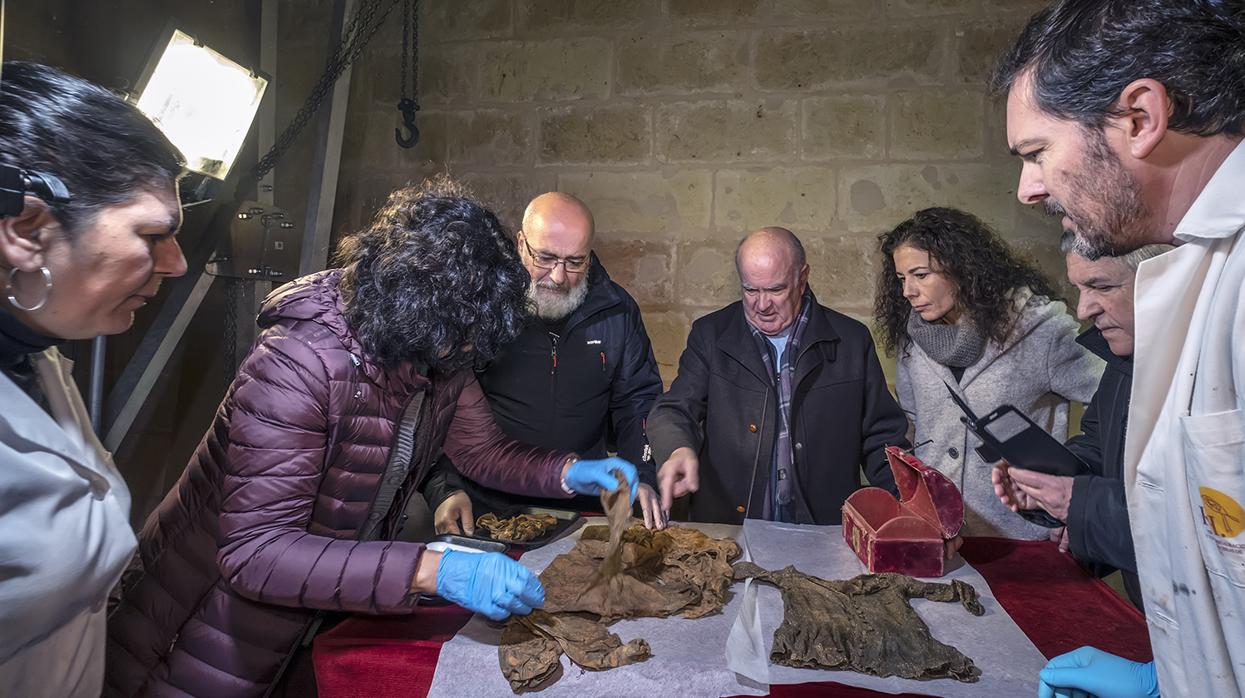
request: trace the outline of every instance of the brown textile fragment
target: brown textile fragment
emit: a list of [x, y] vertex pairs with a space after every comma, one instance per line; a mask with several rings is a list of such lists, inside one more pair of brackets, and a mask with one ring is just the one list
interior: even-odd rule
[[530, 616], [514, 618], [505, 625], [499, 650], [502, 671], [514, 691], [539, 690], [560, 678], [560, 657], [564, 652], [576, 665], [589, 670], [604, 670], [644, 661], [652, 655], [646, 640], [636, 639], [624, 644], [617, 635], [609, 632], [605, 626], [590, 617], [574, 614], [552, 614], [536, 609]]
[[677, 527], [651, 532], [640, 523], [631, 523], [629, 493], [625, 482], [619, 488], [602, 496], [610, 526], [586, 526], [572, 551], [556, 557], [540, 575], [546, 596], [544, 607], [525, 617], [515, 617], [507, 621], [498, 650], [502, 670], [515, 693], [543, 688], [559, 678], [562, 652], [574, 663], [587, 670], [603, 670], [647, 660], [652, 655], [647, 642], [640, 638], [625, 644], [605, 627], [615, 619], [640, 616], [665, 617], [676, 614], [695, 619], [722, 609], [733, 577], [730, 562], [741, 554], [734, 540], [710, 538], [697, 530]]
[[732, 580], [730, 562], [741, 554], [738, 545], [731, 539], [713, 539], [697, 530], [675, 526], [657, 533], [635, 522], [625, 529], [619, 539], [621, 570], [604, 584], [594, 584], [598, 570], [609, 553], [608, 530], [603, 526], [586, 526], [579, 541], [571, 551], [555, 558], [540, 576], [546, 592], [544, 609], [550, 612], [588, 612], [607, 620], [629, 617], [665, 617], [678, 614], [686, 618], [697, 618], [718, 611], [725, 604], [727, 592]]
[[905, 575], [890, 573], [861, 575], [848, 580], [828, 581], [802, 573], [790, 566], [779, 571], [769, 572], [748, 561], [734, 565], [734, 579], [752, 578], [770, 583], [780, 588], [784, 605], [784, 620], [775, 633], [771, 660], [780, 665], [855, 671], [882, 677], [896, 676], [919, 680], [951, 678], [964, 682], [976, 682], [982, 672], [960, 651], [933, 638], [926, 624], [907, 602], [912, 597], [944, 602], [959, 601], [970, 614], [979, 616], [985, 613], [972, 586], [958, 580], [947, 583], [924, 582]]
[[525, 622], [542, 611], [536, 610], [527, 617], [512, 617], [504, 626], [498, 650], [502, 673], [516, 694], [526, 690], [538, 690], [560, 678], [562, 649], [558, 642], [549, 635], [535, 631], [531, 623]]
[[478, 527], [488, 530], [491, 537], [496, 540], [510, 542], [526, 542], [535, 539], [557, 524], [557, 518], [550, 514], [521, 514], [506, 518], [499, 518], [493, 513], [488, 513], [479, 517], [476, 523]]
[[622, 539], [631, 517], [631, 506], [628, 482], [620, 475], [616, 474], [618, 483], [614, 490], [601, 493], [601, 501], [608, 521], [609, 533], [607, 549], [589, 589], [609, 586], [622, 570]]

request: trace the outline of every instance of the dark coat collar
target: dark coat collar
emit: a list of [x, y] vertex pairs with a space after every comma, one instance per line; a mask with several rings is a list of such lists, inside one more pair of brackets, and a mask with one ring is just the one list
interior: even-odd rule
[[569, 332], [571, 328], [598, 313], [617, 305], [622, 302], [621, 296], [606, 270], [594, 253], [592, 253], [587, 282], [589, 286], [588, 292], [582, 304], [571, 313], [567, 320], [565, 331]]
[[[760, 381], [767, 384], [772, 382], [761, 358], [744, 314], [742, 300], [729, 306], [730, 311], [726, 321], [726, 327], [719, 337], [717, 343], [718, 349], [732, 358], [749, 370]], [[821, 344], [838, 342], [840, 338], [826, 317], [825, 308], [818, 303], [810, 288], [808, 302], [813, 303], [808, 320], [800, 340], [800, 359], [796, 363], [797, 375], [808, 369], [801, 365], [805, 356], [816, 347], [820, 351], [826, 349]], [[834, 360], [832, 343], [829, 359]], [[798, 385], [800, 375], [795, 378]]]
[[1092, 327], [1077, 337], [1076, 341], [1097, 356], [1105, 361], [1110, 367], [1123, 373], [1131, 378], [1133, 367], [1132, 356], [1120, 357], [1111, 352], [1109, 344], [1098, 328]]

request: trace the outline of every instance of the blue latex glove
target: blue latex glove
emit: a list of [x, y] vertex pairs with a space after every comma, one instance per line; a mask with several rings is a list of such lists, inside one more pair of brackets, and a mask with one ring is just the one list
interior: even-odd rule
[[495, 621], [503, 620], [512, 614], [525, 615], [545, 602], [544, 589], [536, 575], [525, 567], [501, 553], [466, 553], [447, 549], [442, 554], [437, 570], [436, 587], [437, 594], [469, 610], [480, 613]]
[[1052, 659], [1040, 673], [1039, 698], [1095, 696], [1099, 698], [1159, 698], [1159, 687], [1154, 663], [1137, 663], [1092, 647], [1085, 646]]
[[594, 460], [579, 460], [572, 464], [565, 477], [567, 487], [579, 494], [592, 495], [615, 489], [618, 485], [615, 472], [621, 473], [630, 485], [630, 501], [634, 504], [638, 489], [638, 475], [636, 467], [627, 460], [616, 457]]

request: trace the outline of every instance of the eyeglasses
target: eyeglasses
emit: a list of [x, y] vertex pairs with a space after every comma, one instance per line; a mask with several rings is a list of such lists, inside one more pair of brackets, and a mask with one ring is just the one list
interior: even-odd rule
[[590, 262], [590, 257], [578, 258], [560, 258], [550, 254], [534, 250], [524, 237], [522, 242], [535, 267], [546, 270], [554, 270], [560, 263], [567, 274], [582, 273], [587, 270]]

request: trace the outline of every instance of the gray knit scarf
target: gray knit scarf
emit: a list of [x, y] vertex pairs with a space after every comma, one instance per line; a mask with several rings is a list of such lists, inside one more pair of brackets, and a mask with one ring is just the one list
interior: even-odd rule
[[906, 328], [909, 337], [932, 359], [939, 364], [952, 368], [965, 368], [972, 365], [982, 356], [986, 343], [986, 338], [966, 314], [958, 325], [945, 324], [940, 322], [930, 323], [923, 320], [917, 312], [911, 311]]

